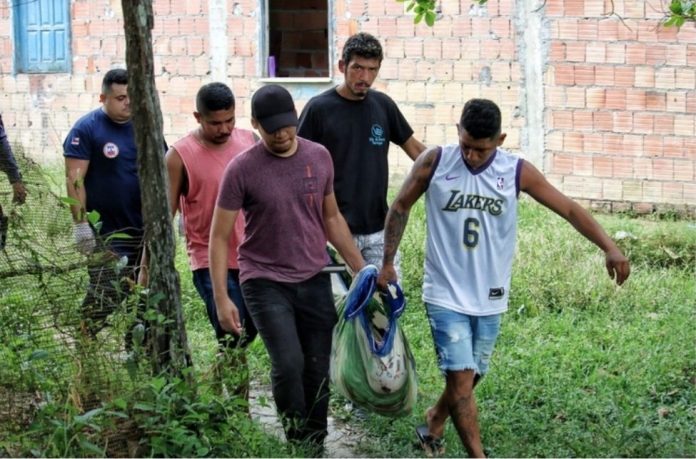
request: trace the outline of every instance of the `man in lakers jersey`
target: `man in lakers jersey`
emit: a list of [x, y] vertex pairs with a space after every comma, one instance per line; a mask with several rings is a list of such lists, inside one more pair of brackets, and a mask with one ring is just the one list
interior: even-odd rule
[[505, 136], [501, 129], [501, 114], [497, 105], [490, 100], [472, 99], [465, 104], [458, 126], [459, 143], [430, 148], [419, 156], [386, 217], [383, 264], [378, 283], [385, 289], [387, 281], [397, 281], [393, 260], [405, 228], [412, 205], [425, 193], [427, 226], [423, 297], [429, 319], [440, 368], [446, 379], [446, 386], [436, 405], [426, 411], [426, 424], [417, 428], [418, 437], [427, 454], [438, 455], [445, 452], [441, 440], [447, 418], [451, 416], [460, 438], [470, 457], [484, 457], [477, 418], [477, 408], [473, 392], [477, 382], [486, 373], [500, 327], [501, 317], [508, 307], [508, 298], [516, 239], [518, 195], [523, 191], [568, 221], [580, 233], [604, 251], [608, 274], [620, 285], [629, 277], [629, 261], [588, 211], [552, 186], [532, 164], [501, 149]]

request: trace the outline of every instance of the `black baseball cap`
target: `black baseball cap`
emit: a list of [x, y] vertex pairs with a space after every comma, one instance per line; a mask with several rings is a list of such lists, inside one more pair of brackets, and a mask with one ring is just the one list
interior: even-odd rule
[[272, 84], [260, 88], [252, 95], [252, 117], [258, 121], [266, 133], [273, 133], [282, 128], [290, 126], [297, 126], [298, 120], [294, 102], [291, 95], [283, 86]]

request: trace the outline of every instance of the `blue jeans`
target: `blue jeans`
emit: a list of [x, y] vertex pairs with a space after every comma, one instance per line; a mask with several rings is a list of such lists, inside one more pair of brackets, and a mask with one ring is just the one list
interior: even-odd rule
[[501, 324], [502, 314], [498, 314], [486, 316], [474, 316], [454, 311], [428, 303], [426, 303], [426, 309], [437, 354], [440, 369], [444, 374], [448, 371], [473, 370], [476, 375], [482, 376], [487, 373], [490, 361]]
[[262, 279], [251, 279], [241, 284], [247, 306], [270, 357], [271, 367], [272, 392], [289, 441], [299, 441], [321, 447], [327, 434], [327, 418], [329, 399], [329, 368], [333, 328], [337, 321], [337, 314], [333, 299], [330, 277], [325, 273], [320, 273], [305, 281], [294, 283], [279, 282]]
[[220, 325], [214, 300], [211, 277], [208, 268], [204, 268], [192, 271], [193, 283], [201, 298], [204, 300], [209, 320], [214, 330], [219, 343], [226, 347], [236, 347], [240, 346], [245, 347], [253, 341], [257, 334], [256, 328], [248, 313], [239, 283], [239, 270], [228, 269], [227, 284], [228, 295], [239, 310], [240, 318], [244, 330], [241, 337], [226, 331]]

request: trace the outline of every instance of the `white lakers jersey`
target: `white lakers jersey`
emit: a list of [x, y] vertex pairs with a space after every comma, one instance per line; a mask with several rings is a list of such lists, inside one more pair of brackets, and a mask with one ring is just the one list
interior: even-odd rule
[[443, 146], [426, 194], [427, 236], [423, 293], [423, 301], [452, 310], [476, 316], [496, 314], [507, 310], [511, 273], [516, 241], [517, 211], [520, 175], [523, 160], [499, 148], [485, 164], [473, 172], [464, 161], [458, 144]]

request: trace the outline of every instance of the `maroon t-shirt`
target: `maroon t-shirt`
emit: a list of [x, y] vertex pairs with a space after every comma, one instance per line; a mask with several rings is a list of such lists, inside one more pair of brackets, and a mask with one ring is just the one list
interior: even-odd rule
[[261, 141], [232, 160], [228, 165], [223, 176], [216, 205], [227, 210], [243, 210], [246, 222], [243, 241], [239, 247], [240, 282], [255, 278], [260, 278], [284, 282], [298, 282], [306, 280], [318, 273], [328, 262], [326, 247], [327, 240], [323, 223], [323, 199], [333, 192], [333, 164], [328, 151], [322, 145], [298, 137], [298, 149], [291, 157], [281, 158], [269, 152]]

